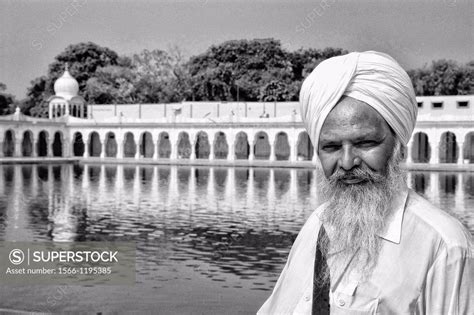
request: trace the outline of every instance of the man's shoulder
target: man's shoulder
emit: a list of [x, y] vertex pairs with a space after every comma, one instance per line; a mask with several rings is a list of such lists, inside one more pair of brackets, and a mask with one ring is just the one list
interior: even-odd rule
[[460, 221], [452, 215], [436, 206], [412, 190], [410, 190], [408, 196], [404, 215], [406, 220], [413, 223], [417, 230], [419, 230], [428, 238], [436, 238], [443, 242], [448, 248], [459, 247], [470, 250], [472, 246], [472, 240], [470, 234]]

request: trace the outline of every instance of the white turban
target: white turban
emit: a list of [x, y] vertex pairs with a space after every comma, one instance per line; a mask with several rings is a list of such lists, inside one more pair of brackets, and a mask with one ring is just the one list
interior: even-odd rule
[[363, 53], [354, 52], [346, 55], [334, 57], [321, 62], [304, 81], [300, 93], [300, 106], [302, 119], [314, 146], [317, 152], [321, 128], [329, 113], [338, 102], [343, 95], [365, 102], [376, 110], [386, 121], [391, 127], [404, 145], [408, 143], [415, 125], [417, 114], [417, 102], [411, 80], [407, 74], [395, 60], [386, 54], [373, 51], [361, 52]]

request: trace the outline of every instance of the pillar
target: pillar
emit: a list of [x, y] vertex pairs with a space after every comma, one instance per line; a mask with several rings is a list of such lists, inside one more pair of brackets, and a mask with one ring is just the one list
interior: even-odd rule
[[72, 156], [71, 151], [71, 146], [70, 141], [65, 140], [68, 138], [70, 138], [65, 134], [64, 133], [64, 139], [62, 138], [61, 137], [62, 147], [63, 154], [61, 155], [64, 157], [70, 157]]
[[[133, 158], [138, 159], [139, 159], [141, 154], [140, 150], [141, 148], [140, 141], [140, 137], [135, 137], [135, 136], [134, 134], [134, 139], [136, 139], [135, 143], [137, 144], [135, 144], [136, 150], [135, 157]], [[138, 174], [138, 171], [137, 172]]]
[[290, 145], [290, 158], [289, 156], [290, 162], [296, 162], [297, 160], [297, 141], [295, 141], [296, 139], [294, 130], [293, 129], [293, 134], [290, 138], [290, 136], [288, 136], [288, 140]]
[[54, 133], [50, 134], [49, 132], [48, 135], [46, 139], [47, 148], [47, 152], [46, 156], [48, 157], [52, 157], [53, 155], [53, 149], [52, 145], [54, 140]]
[[235, 137], [232, 135], [228, 137], [226, 133], [226, 139], [228, 139], [228, 146], [229, 150], [228, 153], [227, 160], [232, 161], [236, 160], [235, 159]]
[[275, 153], [275, 144], [274, 142], [270, 142], [270, 154], [269, 159], [270, 161], [274, 161], [276, 160]]
[[37, 147], [37, 143], [39, 139], [39, 137], [34, 133], [32, 133], [32, 140], [31, 138], [32, 144], [32, 152], [31, 157], [36, 157], [38, 156]]
[[158, 140], [154, 142], [154, 150], [153, 157], [151, 158], [155, 159], [155, 160], [159, 158], [159, 143], [160, 137], [159, 139], [159, 135], [158, 133], [157, 139]]
[[89, 143], [90, 135], [84, 133], [83, 136], [84, 145], [84, 149], [83, 158], [88, 158], [90, 156], [89, 153]]
[[[464, 142], [462, 141], [458, 141], [458, 145], [459, 151], [457, 162], [458, 165], [462, 165], [464, 162], [463, 150], [464, 148]], [[461, 140], [463, 139], [461, 138], [460, 138]]]
[[407, 145], [406, 152], [407, 156], [406, 160], [406, 164], [408, 165], [413, 163], [412, 154], [413, 144], [413, 140], [410, 140]]
[[190, 135], [189, 139], [190, 137], [191, 152], [190, 155], [189, 159], [191, 160], [195, 160], [197, 158], [196, 156], [196, 152], [195, 148], [197, 141], [197, 139], [196, 139], [193, 141], [191, 141], [193, 138], [192, 139]]
[[215, 134], [209, 134], [209, 138], [210, 148], [209, 160], [214, 160], [214, 154], [215, 156], [214, 150], [215, 152], [214, 148]]
[[254, 160], [254, 147], [255, 145], [254, 140], [250, 140], [252, 141], [249, 141], [249, 155], [248, 160], [250, 161]]
[[432, 146], [431, 155], [430, 159], [429, 164], [438, 164], [439, 162], [439, 144], [438, 140], [440, 139], [436, 139]]
[[317, 163], [318, 161], [317, 153], [317, 149], [315, 147], [313, 150], [313, 154], [312, 161], [313, 163]]
[[99, 133], [99, 138], [101, 142], [101, 149], [100, 158], [102, 158], [102, 159], [106, 157], [106, 135], [103, 135], [101, 138]]
[[21, 133], [19, 131], [17, 136], [15, 133], [15, 138], [13, 142], [14, 144], [14, 150], [13, 157], [21, 157], [22, 155], [22, 140], [20, 137]]
[[124, 157], [124, 143], [123, 134], [116, 134], [117, 150], [117, 159], [123, 159]]
[[171, 144], [171, 150], [170, 159], [172, 159], [176, 160], [178, 156], [178, 142], [177, 135], [174, 131], [174, 130], [169, 132], [169, 140]]

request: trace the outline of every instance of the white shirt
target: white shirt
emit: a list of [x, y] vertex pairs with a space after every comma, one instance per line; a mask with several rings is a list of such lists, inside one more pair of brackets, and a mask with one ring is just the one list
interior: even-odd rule
[[[394, 213], [383, 236], [382, 247], [378, 261], [369, 279], [361, 283], [349, 272], [343, 273], [339, 279], [331, 279], [330, 301], [332, 314], [474, 314], [474, 272], [472, 240], [470, 235], [461, 223], [443, 211], [434, 206], [411, 190], [406, 189], [395, 198], [393, 205]], [[271, 295], [258, 312], [258, 314], [311, 314], [312, 300], [314, 260], [318, 234], [321, 223], [318, 216], [326, 205], [321, 205], [309, 218], [303, 227], [294, 243], [285, 266]]]

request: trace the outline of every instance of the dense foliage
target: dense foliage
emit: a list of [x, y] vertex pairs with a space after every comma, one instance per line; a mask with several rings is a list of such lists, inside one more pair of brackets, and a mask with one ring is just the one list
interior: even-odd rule
[[6, 92], [7, 88], [5, 84], [1, 83], [0, 84], [0, 115], [4, 115], [12, 113], [14, 110], [15, 100], [14, 96]]
[[[46, 75], [34, 79], [27, 91], [27, 97], [21, 101], [15, 101], [13, 96], [7, 93], [5, 85], [0, 83], [0, 114], [12, 113], [15, 105], [19, 105], [24, 113], [34, 116], [47, 116], [47, 99], [54, 94], [53, 86], [55, 81], [64, 71], [64, 65], [68, 62], [71, 75], [75, 77], [79, 84], [81, 94], [89, 104], [137, 103], [156, 103], [188, 101], [297, 101], [301, 82], [322, 60], [348, 52], [340, 48], [313, 49], [301, 49], [291, 52], [284, 49], [279, 41], [274, 39], [255, 39], [253, 40], [233, 40], [212, 46], [203, 53], [188, 59], [184, 58], [183, 54], [176, 46], [168, 51], [156, 50], [145, 50], [131, 56], [120, 56], [112, 50], [90, 42], [71, 45], [53, 59]], [[408, 71], [418, 95], [447, 95], [474, 94], [474, 61], [464, 65], [460, 65], [453, 61], [439, 60], [422, 68]]]
[[455, 61], [441, 60], [433, 61], [430, 67], [424, 67], [420, 69], [407, 71], [413, 83], [417, 95], [431, 96], [432, 95], [463, 95], [474, 94], [474, 60], [465, 65], [458, 65]]

